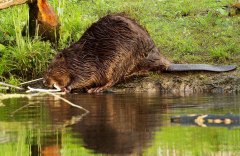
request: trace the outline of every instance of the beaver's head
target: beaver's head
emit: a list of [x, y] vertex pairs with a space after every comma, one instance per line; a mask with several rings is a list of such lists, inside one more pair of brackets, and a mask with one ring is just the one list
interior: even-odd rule
[[55, 57], [51, 63], [50, 64], [47, 70], [44, 75], [43, 80], [44, 85], [51, 88], [54, 86], [60, 88], [61, 90], [65, 90], [66, 87], [70, 84], [71, 80], [71, 75], [68, 68], [67, 61], [65, 57], [63, 52], [59, 52]]

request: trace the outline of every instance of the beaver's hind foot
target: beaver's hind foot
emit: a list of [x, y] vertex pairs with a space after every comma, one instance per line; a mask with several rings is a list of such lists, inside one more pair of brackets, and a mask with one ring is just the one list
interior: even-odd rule
[[99, 87], [91, 88], [86, 91], [89, 93], [98, 93], [102, 92], [106, 89], [114, 85], [115, 83], [115, 82], [111, 80], [112, 81], [110, 81], [106, 84], [103, 86]]

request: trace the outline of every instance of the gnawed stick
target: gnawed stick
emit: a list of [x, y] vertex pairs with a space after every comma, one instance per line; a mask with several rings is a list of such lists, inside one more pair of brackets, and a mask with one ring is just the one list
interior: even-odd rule
[[29, 90], [25, 92], [29, 92], [27, 93], [32, 92], [37, 92], [35, 91], [45, 93], [53, 96], [62, 100], [72, 106], [83, 110], [87, 113], [88, 113], [90, 112], [86, 109], [67, 100], [68, 99], [63, 98], [60, 96], [53, 93], [52, 92], [52, 91], [57, 92], [55, 91], [60, 91], [59, 88], [50, 90], [49, 92], [48, 88], [46, 91], [46, 89], [42, 89], [32, 88], [28, 86], [28, 88]]
[[54, 92], [59, 92], [62, 90], [58, 88], [56, 89], [44, 89], [36, 88], [32, 88], [28, 86], [28, 89], [30, 89], [26, 91], [27, 93], [32, 92], [41, 92], [45, 93]]
[[8, 87], [20, 90], [24, 90], [24, 88], [23, 88], [9, 84], [2, 82], [0, 82], [0, 85], [7, 87]]

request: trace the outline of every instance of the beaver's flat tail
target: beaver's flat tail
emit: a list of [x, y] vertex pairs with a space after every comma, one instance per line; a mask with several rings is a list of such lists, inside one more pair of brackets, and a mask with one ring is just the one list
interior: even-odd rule
[[167, 67], [166, 71], [204, 71], [221, 72], [225, 72], [235, 70], [237, 67], [234, 65], [216, 65], [200, 64], [171, 64], [171, 65]]

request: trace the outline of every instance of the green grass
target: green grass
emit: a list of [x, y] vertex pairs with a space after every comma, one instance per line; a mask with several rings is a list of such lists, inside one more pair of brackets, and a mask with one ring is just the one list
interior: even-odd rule
[[[178, 63], [198, 63], [221, 64], [234, 64], [239, 65], [240, 53], [240, 16], [228, 17], [228, 11], [223, 9], [223, 5], [233, 4], [236, 0], [224, 0], [220, 1], [212, 0], [199, 0], [195, 1], [187, 0], [125, 0], [121, 1], [117, 0], [97, 0], [93, 1], [79, 0], [66, 0], [60, 1], [54, 0], [50, 2], [59, 16], [61, 22], [60, 39], [60, 43], [58, 49], [62, 49], [77, 41], [86, 29], [95, 21], [108, 13], [121, 12], [125, 12], [140, 22], [148, 31], [163, 54], [172, 61]], [[28, 21], [28, 7], [24, 5], [13, 7], [0, 11], [0, 81], [13, 81], [18, 82], [41, 77], [49, 62], [57, 51], [51, 47], [50, 43], [41, 41], [37, 37], [33, 39], [21, 36], [21, 32], [24, 26]]]

